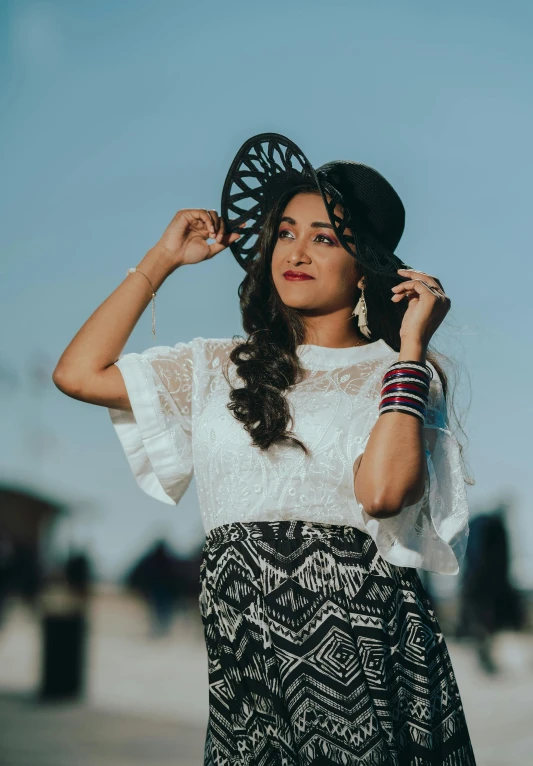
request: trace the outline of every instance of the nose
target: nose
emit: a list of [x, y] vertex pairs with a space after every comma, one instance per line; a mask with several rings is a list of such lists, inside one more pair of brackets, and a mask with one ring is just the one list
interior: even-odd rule
[[294, 263], [307, 262], [311, 262], [305, 251], [305, 246], [303, 241], [295, 240], [291, 247], [290, 252], [287, 256], [287, 261], [292, 264]]

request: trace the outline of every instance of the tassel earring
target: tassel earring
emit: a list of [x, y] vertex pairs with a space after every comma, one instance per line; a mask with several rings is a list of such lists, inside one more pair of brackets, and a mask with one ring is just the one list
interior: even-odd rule
[[367, 305], [364, 296], [364, 286], [361, 291], [361, 295], [351, 315], [358, 318], [358, 325], [361, 332], [365, 337], [370, 338], [371, 334], [368, 323]]

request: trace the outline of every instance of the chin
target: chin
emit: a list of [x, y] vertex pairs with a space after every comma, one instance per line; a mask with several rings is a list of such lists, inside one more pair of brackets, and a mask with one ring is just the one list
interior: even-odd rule
[[288, 298], [280, 294], [280, 297], [283, 303], [288, 307], [297, 310], [311, 310], [313, 307], [309, 305], [308, 301], [300, 300], [295, 300], [294, 297]]
[[[314, 294], [315, 284], [312, 289], [309, 283], [304, 285], [299, 282], [289, 282], [282, 277], [281, 279], [281, 283], [277, 284], [275, 282], [278, 293], [283, 300], [287, 299], [287, 302], [296, 303], [301, 302], [302, 305], [309, 300], [309, 295]], [[316, 280], [308, 280], [314, 282]]]

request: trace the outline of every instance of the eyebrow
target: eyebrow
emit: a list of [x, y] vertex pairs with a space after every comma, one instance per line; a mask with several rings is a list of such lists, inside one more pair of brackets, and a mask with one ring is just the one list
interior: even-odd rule
[[[318, 222], [312, 222], [310, 225], [315, 228], [325, 228], [334, 229], [330, 223]], [[296, 225], [296, 220], [291, 217], [285, 216], [281, 218], [280, 223], [285, 221], [292, 225]]]

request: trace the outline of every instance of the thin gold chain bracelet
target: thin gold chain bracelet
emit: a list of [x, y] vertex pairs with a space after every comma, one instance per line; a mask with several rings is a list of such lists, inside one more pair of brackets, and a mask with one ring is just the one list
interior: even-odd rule
[[152, 333], [155, 341], [156, 340], [155, 321], [155, 297], [157, 293], [154, 289], [150, 279], [147, 275], [136, 267], [132, 267], [127, 270], [127, 275], [137, 272], [143, 275], [149, 282], [152, 293], [151, 292], [152, 310]]

